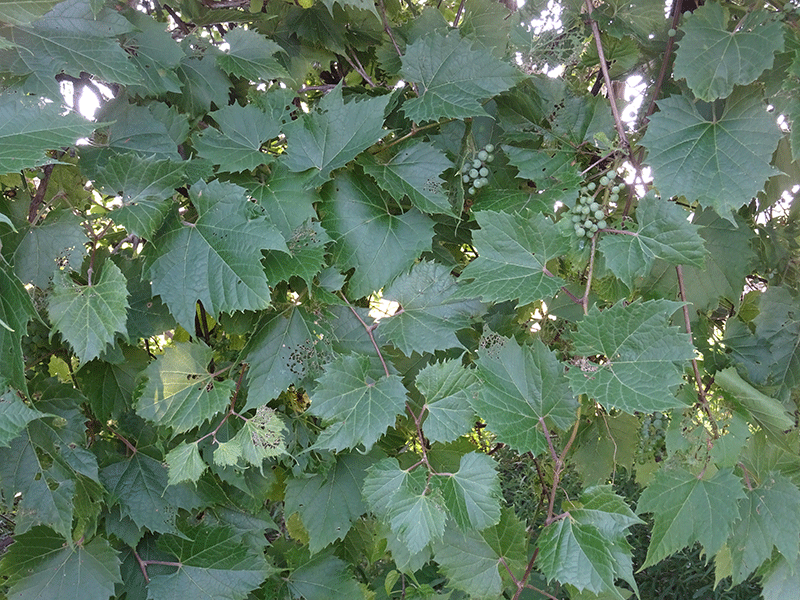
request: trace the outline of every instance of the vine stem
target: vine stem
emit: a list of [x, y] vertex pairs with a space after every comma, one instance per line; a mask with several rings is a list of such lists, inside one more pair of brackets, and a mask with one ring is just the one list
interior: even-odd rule
[[113, 435], [119, 439], [131, 452], [134, 456], [138, 451], [138, 449], [130, 443], [127, 439], [112, 428], [109, 428]]
[[391, 147], [400, 143], [422, 131], [447, 123], [454, 119], [448, 119], [442, 122], [436, 122], [421, 126], [413, 125], [410, 132], [392, 141], [385, 146], [379, 149], [374, 153], [382, 152]]
[[[37, 220], [41, 204], [43, 203], [45, 195], [54, 166], [53, 164], [48, 164], [43, 167], [43, 174], [40, 179], [39, 184], [29, 206], [28, 221], [30, 224], [34, 224]], [[27, 183], [23, 173], [23, 181], [25, 181], [27, 188]]]
[[340, 295], [354, 315], [364, 328], [371, 341], [372, 344], [375, 349], [383, 367], [386, 377], [390, 377], [390, 372], [378, 345], [374, 337], [374, 331], [377, 326], [377, 323], [371, 326], [367, 325], [341, 291]]
[[593, 275], [594, 261], [596, 250], [597, 234], [592, 236], [591, 243], [591, 250], [586, 283], [584, 294], [581, 302], [583, 309], [584, 315], [588, 314], [588, 301]]
[[522, 592], [525, 587], [527, 581], [530, 577], [537, 557], [538, 557], [539, 550], [538, 546], [534, 551], [532, 556], [527, 564], [526, 569], [521, 580], [524, 586], [520, 587], [518, 584], [518, 588], [513, 597], [512, 600], [518, 600]]
[[375, 83], [366, 72], [366, 71], [357, 56], [355, 52], [352, 53], [352, 59], [346, 52], [344, 56], [346, 60], [357, 73], [372, 87], [378, 87]]
[[[666, 71], [668, 66], [671, 53], [674, 46], [675, 37], [669, 37], [664, 52], [660, 71], [653, 90], [651, 99], [647, 110], [644, 115], [643, 123], [647, 122], [648, 118], [655, 110], [658, 97], [666, 75]], [[682, 13], [682, 0], [674, 0], [673, 12], [671, 25], [672, 29], [676, 28], [680, 20]]]
[[553, 482], [551, 488], [548, 509], [548, 513], [545, 522], [546, 526], [562, 517], [560, 516], [554, 516], [554, 506], [561, 475], [565, 465], [564, 460], [567, 454], [575, 440], [580, 422], [580, 409], [579, 411], [569, 439], [563, 449], [560, 456], [556, 451], [549, 431], [543, 417], [539, 418], [550, 452], [555, 464], [553, 476]]
[[[696, 357], [691, 360], [696, 384], [698, 391], [698, 398], [703, 410], [708, 418], [712, 429], [712, 434], [714, 439], [719, 439], [719, 429], [711, 411], [707, 396], [703, 384]], [[676, 268], [680, 297], [683, 304], [682, 308], [684, 319], [685, 327], [691, 342], [692, 338], [692, 332], [689, 311], [686, 296], [682, 266], [678, 265]]]

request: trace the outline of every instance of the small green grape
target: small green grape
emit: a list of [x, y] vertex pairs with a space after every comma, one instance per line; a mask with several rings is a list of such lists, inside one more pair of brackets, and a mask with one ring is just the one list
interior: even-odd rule
[[581, 216], [577, 215], [573, 215], [571, 218], [573, 223], [577, 223], [580, 222], [581, 218]]
[[489, 153], [485, 161], [487, 163], [492, 163], [494, 160], [494, 154]]
[[670, 28], [668, 31], [668, 36], [671, 37], [675, 37], [676, 33], [677, 33], [675, 29], [674, 28]]
[[488, 153], [490, 153], [494, 152], [495, 148], [495, 147], [493, 144], [489, 143], [484, 146], [484, 150]]
[[607, 222], [604, 220], [602, 219], [597, 222], [598, 229], [607, 229], [608, 227]]
[[472, 166], [474, 169], [478, 169], [482, 167], [482, 161], [477, 159], [476, 159], [472, 161]]
[[471, 181], [471, 177], [468, 175], [470, 174], [466, 174], [462, 176], [462, 182], [464, 183], [468, 183]]
[[599, 228], [597, 225], [598, 224], [592, 224], [590, 228], [590, 230], [592, 233], [596, 233], [597, 232]]
[[469, 177], [473, 179], [477, 179], [479, 176], [479, 171], [476, 169], [478, 168], [474, 168], [469, 171]]
[[587, 219], [583, 224], [583, 226], [585, 229], [589, 229], [592, 227], [593, 223], [591, 220]]
[[586, 232], [583, 227], [575, 227], [575, 233], [579, 236], [577, 237], [582, 237], [584, 236]]
[[484, 150], [482, 150], [478, 152], [477, 157], [479, 160], [484, 161], [488, 158], [488, 152]]
[[589, 192], [588, 186], [584, 186], [580, 188], [580, 192], [581, 194], [585, 194]]
[[461, 170], [462, 173], [468, 173], [471, 167], [471, 163], [467, 162], [463, 164]]
[[470, 187], [468, 190], [468, 194], [471, 196], [476, 194], [476, 190], [477, 191], [475, 187]]
[[584, 205], [581, 209], [581, 213], [584, 215], [588, 215], [590, 211], [590, 210], [589, 206]]
[[484, 167], [482, 167], [479, 171], [479, 175], [484, 178], [488, 176], [489, 175], [489, 171], [488, 168]]
[[476, 189], [478, 189], [484, 186], [483, 179], [481, 178], [479, 178], [474, 180], [473, 185]]
[[594, 191], [596, 188], [597, 187], [595, 182], [592, 182], [588, 183], [587, 187], [589, 191]]
[[612, 193], [609, 197], [609, 201], [613, 203], [617, 202], [619, 199], [619, 195], [615, 193]]
[[592, 202], [590, 205], [590, 210], [592, 211], [596, 211], [600, 209], [600, 205], [596, 202]]
[[621, 190], [620, 186], [619, 185], [615, 185], [611, 188], [611, 192], [615, 194], [618, 194]]
[[600, 210], [598, 210], [594, 212], [594, 215], [595, 219], [600, 220], [602, 220], [604, 217], [605, 216], [604, 211]]
[[601, 186], [607, 186], [610, 182], [609, 178], [605, 175], [601, 177], [599, 182]]

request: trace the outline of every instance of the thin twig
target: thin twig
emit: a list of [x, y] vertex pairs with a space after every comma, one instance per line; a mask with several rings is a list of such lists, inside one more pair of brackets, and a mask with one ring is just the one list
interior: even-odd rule
[[135, 549], [132, 549], [135, 558], [137, 562], [142, 573], [146, 583], [149, 583], [150, 581], [147, 571], [147, 566]]
[[351, 57], [346, 54], [344, 56], [346, 60], [357, 73], [372, 87], [378, 87], [375, 83], [366, 72], [363, 66], [359, 60], [355, 52], [353, 52], [352, 61]]
[[163, 7], [170, 16], [173, 19], [180, 30], [184, 35], [189, 35], [191, 30], [187, 24], [178, 15], [173, 8], [166, 4], [164, 4]]
[[[532, 556], [529, 561], [524, 574], [521, 580], [523, 582], [527, 585], [526, 583], [530, 577], [537, 557], [538, 557], [539, 549], [537, 546], [534, 551]], [[525, 586], [518, 588], [512, 599], [513, 600], [518, 600]]]
[[378, 4], [380, 13], [384, 28], [384, 30], [388, 35], [398, 55], [402, 57], [403, 54], [395, 39], [387, 17], [385, 5], [383, 0], [378, 0]]
[[458, 23], [460, 19], [463, 12], [466, 0], [461, 0], [460, 4], [454, 19], [452, 26], [453, 28], [457, 28], [458, 27]]
[[584, 294], [582, 300], [582, 305], [584, 314], [588, 314], [588, 300], [593, 276], [594, 260], [596, 251], [597, 233], [591, 239], [591, 246], [590, 259], [588, 268], [587, 279]]
[[559, 600], [558, 598], [536, 587], [526, 583], [524, 587], [533, 590], [538, 593], [552, 600]]
[[510, 569], [508, 565], [503, 556], [499, 557], [500, 562], [505, 568], [512, 580], [515, 585], [519, 588], [520, 584], [519, 580], [518, 580]]
[[454, 119], [448, 119], [441, 122], [435, 122], [420, 126], [413, 125], [410, 132], [392, 141], [386, 145], [376, 150], [375, 153], [379, 153], [400, 143], [422, 131], [447, 123]]
[[[662, 62], [659, 74], [655, 84], [652, 90], [652, 96], [647, 110], [644, 115], [642, 124], [646, 123], [649, 117], [655, 110], [658, 97], [665, 78], [666, 72], [674, 44], [675, 37], [669, 37], [667, 43], [663, 56]], [[672, 19], [671, 28], [675, 29], [679, 23], [682, 13], [682, 0], [673, 0], [675, 1]]]
[[[709, 403], [707, 398], [696, 358], [692, 358], [692, 365], [696, 384], [698, 391], [698, 399], [711, 424], [713, 439], [719, 438], [719, 432], [718, 427], [711, 411]], [[690, 320], [690, 316], [686, 296], [682, 266], [678, 265], [676, 268], [680, 297], [683, 304], [682, 308], [684, 317], [685, 326], [691, 342], [692, 336], [692, 332]]]
[[131, 453], [135, 455], [138, 451], [136, 447], [131, 444], [127, 439], [112, 428], [110, 429], [113, 435], [123, 442], [125, 446], [129, 449]]
[[390, 373], [379, 347], [374, 337], [374, 330], [377, 325], [369, 326], [364, 321], [347, 299], [340, 291], [340, 295], [355, 316], [364, 328], [368, 335], [377, 353], [383, 367], [386, 376], [389, 377]]
[[32, 224], [36, 222], [39, 213], [40, 207], [44, 200], [44, 198], [54, 166], [53, 164], [48, 164], [43, 167], [43, 174], [40, 179], [39, 184], [29, 206], [28, 218], [28, 222]]

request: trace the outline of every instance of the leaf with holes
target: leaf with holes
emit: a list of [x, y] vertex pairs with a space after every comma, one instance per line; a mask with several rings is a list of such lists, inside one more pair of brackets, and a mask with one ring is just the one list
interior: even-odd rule
[[462, 37], [457, 30], [444, 35], [436, 32], [425, 35], [409, 45], [401, 59], [402, 65], [401, 73], [406, 81], [415, 82], [419, 89], [419, 97], [404, 102], [403, 109], [408, 118], [416, 122], [433, 121], [443, 118], [465, 118], [487, 115], [482, 102], [509, 89], [522, 79], [522, 74], [509, 63], [499, 60], [483, 49], [475, 48], [471, 40]]
[[420, 354], [446, 348], [463, 347], [455, 333], [470, 326], [473, 318], [485, 310], [481, 302], [457, 298], [456, 294], [458, 285], [449, 268], [443, 265], [428, 261], [415, 264], [408, 273], [401, 274], [384, 289], [382, 298], [399, 303], [399, 309], [394, 315], [380, 320], [382, 336], [409, 357], [414, 351]]
[[473, 398], [478, 392], [479, 387], [478, 380], [473, 369], [467, 369], [463, 367], [460, 360], [452, 360], [428, 365], [417, 374], [415, 385], [424, 396], [427, 415], [422, 425], [423, 432], [429, 441], [446, 443], [453, 441], [469, 432], [475, 423], [475, 416], [471, 404]]
[[575, 421], [578, 404], [570, 390], [560, 362], [539, 340], [530, 345], [521, 346], [513, 339], [500, 338], [494, 347], [480, 349], [477, 364], [477, 374], [482, 385], [472, 403], [475, 412], [486, 421], [488, 429], [497, 436], [498, 440], [521, 452], [532, 451], [535, 455], [547, 449], [547, 444], [541, 430], [540, 418], [549, 426], [564, 430]]
[[325, 373], [318, 378], [318, 385], [311, 393], [311, 404], [307, 413], [321, 418], [327, 426], [321, 433], [315, 444], [317, 448], [338, 451], [363, 445], [368, 451], [383, 433], [395, 423], [396, 417], [404, 411], [407, 399], [405, 388], [397, 375], [386, 375], [366, 356], [349, 355], [339, 357], [325, 367]]
[[139, 416], [165, 427], [171, 427], [176, 432], [184, 432], [196, 427], [227, 408], [236, 383], [229, 380], [217, 381], [214, 374], [206, 371], [214, 352], [200, 341], [193, 343], [177, 344], [169, 348], [144, 370], [145, 382], [137, 392], [136, 411]]
[[97, 280], [86, 285], [74, 284], [69, 277], [64, 275], [56, 277], [54, 289], [48, 305], [48, 313], [54, 329], [60, 332], [73, 349], [82, 364], [98, 357], [115, 339], [118, 334], [124, 334], [128, 308], [126, 279], [118, 267], [112, 261], [106, 261]]
[[367, 509], [362, 498], [361, 490], [366, 474], [366, 468], [374, 462], [371, 458], [356, 453], [339, 455], [334, 466], [325, 474], [318, 473], [310, 477], [292, 479], [287, 482], [285, 496], [285, 515], [299, 513], [303, 524], [309, 535], [309, 552], [315, 554], [336, 540], [344, 539], [354, 523]]
[[266, 458], [273, 458], [286, 453], [283, 433], [286, 428], [282, 420], [273, 409], [266, 406], [260, 406], [255, 415], [246, 421], [244, 425], [230, 440], [218, 444], [214, 451], [213, 459], [215, 463], [221, 466], [235, 466], [241, 461], [260, 468]]
[[728, 537], [735, 521], [739, 520], [739, 508], [732, 508], [732, 503], [746, 497], [742, 483], [730, 470], [719, 470], [710, 477], [701, 479], [681, 468], [665, 468], [658, 472], [654, 480], [642, 493], [637, 508], [639, 514], [654, 513], [654, 524], [646, 559], [642, 569], [654, 564], [667, 556], [697, 542], [702, 544], [707, 555], [712, 556], [718, 552]]
[[684, 196], [689, 202], [699, 201], [703, 207], [712, 206], [720, 216], [734, 223], [732, 213], [751, 200], [763, 187], [767, 179], [777, 172], [770, 162], [782, 134], [773, 117], [767, 112], [759, 88], [752, 86], [747, 88], [739, 88], [726, 100], [721, 110], [715, 106], [703, 106], [685, 96], [672, 96], [658, 102], [659, 112], [651, 116], [647, 131], [641, 142], [648, 150], [646, 162], [652, 166], [654, 183], [663, 198]]
[[385, 163], [380, 162], [370, 154], [365, 154], [358, 160], [365, 172], [376, 180], [380, 187], [395, 198], [408, 196], [414, 206], [423, 212], [432, 213], [453, 214], [453, 209], [443, 185], [447, 182], [439, 176], [445, 171], [455, 167], [443, 152], [430, 143], [418, 141], [404, 147]]
[[460, 280], [464, 282], [457, 295], [461, 297], [479, 297], [486, 301], [517, 300], [520, 305], [553, 296], [565, 282], [560, 278], [549, 273], [546, 266], [547, 261], [568, 251], [571, 243], [545, 215], [535, 214], [528, 218], [515, 214], [487, 211], [479, 211], [475, 215], [480, 227], [473, 235], [474, 245], [479, 254], [478, 258], [468, 264], [462, 273]]
[[246, 197], [244, 189], [232, 184], [215, 181], [209, 184], [201, 181], [194, 185], [188, 193], [199, 215], [195, 223], [183, 222], [174, 217], [159, 235], [159, 251], [149, 268], [148, 274], [152, 282], [153, 293], [161, 296], [178, 322], [188, 331], [193, 331], [198, 300], [209, 313], [262, 309], [270, 305], [270, 293], [268, 283], [261, 264], [261, 250], [269, 249], [287, 251], [283, 238], [280, 234]]
[[325, 265], [326, 245], [332, 240], [317, 221], [309, 221], [296, 228], [287, 239], [288, 254], [275, 251], [269, 251], [265, 253], [265, 272], [270, 282], [275, 283], [282, 281], [288, 281], [293, 277], [302, 278], [310, 289], [315, 277]]
[[569, 370], [568, 376], [573, 392], [585, 394], [607, 407], [615, 407], [629, 413], [662, 411], [683, 406], [683, 402], [675, 396], [675, 390], [683, 382], [683, 371], [686, 363], [694, 357], [694, 350], [687, 335], [674, 326], [669, 326], [669, 317], [680, 307], [679, 303], [663, 300], [653, 300], [627, 305], [620, 303], [602, 311], [594, 306], [579, 324], [573, 340], [575, 354], [579, 356], [603, 356], [603, 361], [596, 363], [587, 361], [575, 363]]
[[747, 13], [744, 17], [735, 21], [735, 29], [729, 32], [728, 25], [730, 17], [728, 9], [717, 3], [711, 2], [699, 7], [682, 27], [684, 34], [680, 41], [675, 60], [673, 75], [676, 79], [684, 78], [695, 96], [702, 100], [709, 101], [729, 96], [736, 85], [748, 85], [757, 79], [764, 71], [772, 66], [775, 53], [784, 50], [783, 25], [769, 12], [763, 9], [757, 9]]

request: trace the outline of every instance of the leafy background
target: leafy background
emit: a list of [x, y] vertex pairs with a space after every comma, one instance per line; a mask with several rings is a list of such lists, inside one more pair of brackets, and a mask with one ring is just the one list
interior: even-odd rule
[[659, 0], [572, 2], [285, 0], [32, 0], [0, 5], [0, 596], [10, 600], [87, 599], [165, 600], [183, 597], [237, 600], [359, 598], [601, 599], [726, 598], [788, 600], [800, 589], [800, 442], [797, 431], [800, 372], [799, 200], [800, 14], [793, 3], [684, 0], [666, 8]]

